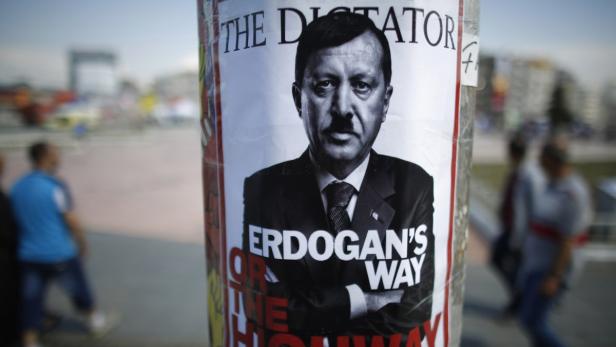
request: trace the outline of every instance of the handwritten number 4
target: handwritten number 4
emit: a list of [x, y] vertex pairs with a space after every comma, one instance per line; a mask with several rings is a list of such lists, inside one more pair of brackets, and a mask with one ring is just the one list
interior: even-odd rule
[[[464, 66], [465, 64], [464, 72], [468, 74], [468, 69], [471, 64], [475, 63], [475, 70], [479, 69], [478, 68], [478, 63], [477, 65], [475, 61], [471, 50], [468, 54], [467, 59], [461, 62]], [[477, 45], [477, 41], [473, 41], [468, 44], [463, 48], [463, 52], [464, 52], [472, 46]]]

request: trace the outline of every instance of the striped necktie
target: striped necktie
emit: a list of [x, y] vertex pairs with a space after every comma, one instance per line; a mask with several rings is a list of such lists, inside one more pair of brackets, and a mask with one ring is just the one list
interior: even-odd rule
[[355, 192], [355, 188], [351, 184], [344, 182], [333, 182], [326, 187], [325, 190], [328, 208], [327, 214], [329, 222], [335, 233], [337, 233], [342, 230], [350, 229], [351, 223], [349, 216], [346, 210], [351, 198]]

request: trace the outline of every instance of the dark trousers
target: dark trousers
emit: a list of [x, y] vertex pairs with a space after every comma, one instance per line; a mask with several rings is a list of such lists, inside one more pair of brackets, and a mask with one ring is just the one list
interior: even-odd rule
[[13, 346], [19, 339], [19, 287], [18, 264], [14, 253], [7, 254], [4, 250], [0, 250], [0, 346]]
[[563, 347], [564, 345], [555, 332], [551, 328], [548, 323], [549, 314], [562, 293], [562, 289], [555, 295], [551, 297], [544, 296], [541, 292], [541, 286], [545, 276], [545, 272], [533, 272], [524, 278], [524, 284], [519, 312], [519, 317], [522, 325], [532, 340], [532, 347]]
[[20, 262], [21, 276], [21, 304], [22, 326], [22, 330], [40, 330], [43, 317], [46, 293], [48, 285], [51, 280], [57, 281], [70, 297], [75, 308], [83, 313], [94, 309], [94, 299], [80, 260], [76, 257], [67, 261], [56, 263], [46, 263]]
[[508, 289], [512, 292], [514, 291], [520, 263], [520, 257], [519, 252], [512, 250], [509, 245], [510, 237], [509, 233], [501, 233], [493, 245], [491, 261], [493, 265], [502, 277]]

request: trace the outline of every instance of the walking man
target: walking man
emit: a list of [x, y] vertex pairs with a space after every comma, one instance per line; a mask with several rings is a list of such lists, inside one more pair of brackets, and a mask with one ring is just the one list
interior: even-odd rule
[[548, 325], [549, 314], [557, 300], [570, 284], [573, 272], [580, 260], [579, 249], [587, 240], [587, 229], [590, 223], [592, 213], [589, 193], [582, 178], [575, 173], [569, 161], [566, 140], [562, 137], [556, 137], [547, 142], [543, 147], [540, 158], [540, 164], [547, 177], [547, 184], [537, 195], [536, 204], [533, 208], [530, 231], [526, 238], [522, 262], [521, 277], [522, 299], [519, 311], [521, 321], [535, 346], [559, 347], [564, 345]]
[[523, 134], [518, 133], [511, 138], [508, 145], [508, 153], [510, 169], [503, 193], [503, 197], [499, 212], [502, 231], [493, 245], [491, 263], [502, 278], [510, 294], [510, 300], [503, 312], [503, 318], [513, 317], [519, 305], [520, 294], [516, 287], [516, 282], [519, 271], [521, 249], [529, 227], [529, 221], [534, 202], [534, 194], [538, 179], [529, 165], [525, 163], [527, 144]]
[[77, 310], [85, 316], [89, 330], [94, 334], [102, 334], [110, 327], [108, 318], [96, 309], [94, 299], [80, 259], [87, 254], [87, 245], [83, 229], [74, 210], [70, 194], [66, 185], [55, 176], [60, 162], [60, 154], [58, 148], [52, 144], [40, 141], [31, 146], [28, 153], [34, 169], [16, 182], [11, 192], [11, 200], [15, 217], [19, 231], [18, 254], [21, 273], [21, 299], [22, 339], [24, 347], [38, 347], [44, 309], [46, 289], [50, 280], [57, 280], [70, 297]]

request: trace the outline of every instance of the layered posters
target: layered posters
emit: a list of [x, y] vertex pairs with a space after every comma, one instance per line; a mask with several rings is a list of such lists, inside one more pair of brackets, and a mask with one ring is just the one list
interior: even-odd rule
[[397, 347], [449, 345], [449, 288], [455, 188], [462, 2], [458, 0], [334, 1], [279, 0], [198, 0], [199, 18], [203, 144], [203, 165], [208, 292], [209, 342], [211, 346], [326, 346]]

